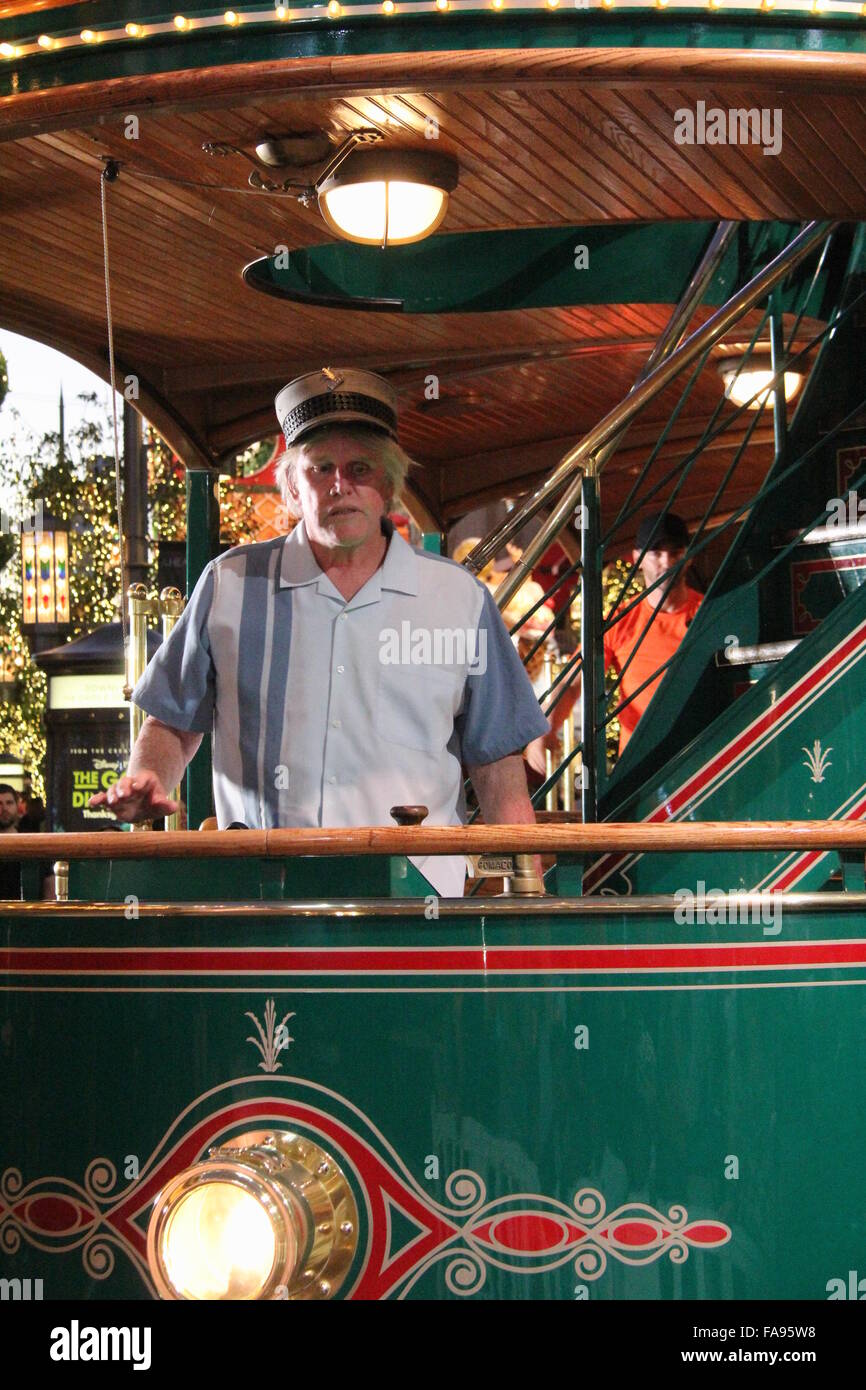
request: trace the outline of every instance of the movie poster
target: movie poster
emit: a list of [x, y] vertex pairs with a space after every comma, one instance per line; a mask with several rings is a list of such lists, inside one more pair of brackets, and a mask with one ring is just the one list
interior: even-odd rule
[[129, 746], [125, 726], [96, 724], [89, 727], [63, 726], [54, 730], [53, 768], [52, 829], [56, 831], [82, 831], [114, 828], [117, 823], [108, 808], [90, 809], [88, 802], [94, 793], [107, 790], [122, 774], [129, 757]]

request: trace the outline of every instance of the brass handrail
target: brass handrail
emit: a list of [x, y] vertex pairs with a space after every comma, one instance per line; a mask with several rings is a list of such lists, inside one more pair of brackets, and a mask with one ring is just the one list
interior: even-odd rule
[[866, 852], [866, 823], [846, 820], [817, 821], [671, 822], [664, 824], [603, 822], [587, 824], [547, 825], [396, 826], [288, 828], [241, 831], [201, 831], [121, 833], [32, 833], [0, 838], [0, 859], [101, 860], [142, 859], [275, 858], [306, 856], [377, 855], [456, 855], [500, 852], [581, 854], [766, 851], [849, 850]]
[[[466, 565], [477, 573], [491, 557], [533, 517], [588, 460], [594, 459], [681, 370], [718, 342], [735, 322], [761, 299], [824, 240], [838, 223], [813, 221], [808, 224], [776, 257], [723, 305], [679, 347], [656, 365], [643, 380], [563, 457], [545, 481], [466, 557]], [[518, 562], [496, 594], [497, 603], [502, 607], [519, 587], [525, 576], [526, 566]]]
[[[245, 918], [390, 918], [423, 917], [429, 910], [425, 898], [397, 898], [393, 899], [226, 902], [201, 903], [139, 902], [136, 907], [136, 918], [240, 917]], [[658, 895], [522, 898], [479, 896], [438, 900], [438, 917], [475, 917], [482, 915], [517, 917], [636, 915], [671, 914], [682, 907], [682, 901], [672, 894]], [[740, 918], [747, 909], [755, 921], [762, 911], [771, 912], [781, 907], [787, 912], [866, 911], [866, 892], [825, 891], [813, 893], [771, 894], [729, 892], [723, 895], [730, 906], [736, 905]], [[0, 901], [0, 917], [59, 917], [116, 918], [124, 913], [125, 902], [53, 901], [7, 901]], [[717, 905], [722, 901], [706, 896], [706, 906]], [[696, 896], [698, 908], [703, 901]]]
[[[727, 251], [736, 229], [736, 222], [720, 222], [666, 326], [630, 390], [629, 396], [633, 394], [659, 363], [669, 357], [679, 344], [713, 276]], [[579, 473], [535, 536], [528, 544], [514, 568], [496, 591], [495, 599], [500, 608], [506, 605], [575, 511], [575, 505], [582, 492], [583, 474], [592, 471], [599, 474], [622, 444], [628, 430], [626, 426], [596, 453], [588, 457]]]

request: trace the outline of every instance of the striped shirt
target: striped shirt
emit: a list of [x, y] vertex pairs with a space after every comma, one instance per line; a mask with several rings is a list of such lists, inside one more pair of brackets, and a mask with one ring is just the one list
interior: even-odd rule
[[[425, 804], [428, 824], [461, 824], [466, 818], [462, 765], [488, 764], [518, 751], [549, 728], [490, 593], [466, 569], [449, 560], [413, 549], [384, 521], [389, 543], [382, 565], [348, 602], [318, 566], [301, 522], [289, 536], [235, 548], [207, 565], [180, 619], [133, 691], [133, 702], [164, 723], [179, 730], [213, 733], [214, 798], [220, 828], [238, 820], [249, 827], [388, 825], [393, 804]], [[429, 857], [412, 860], [441, 895], [462, 895], [466, 863], [460, 858]]]

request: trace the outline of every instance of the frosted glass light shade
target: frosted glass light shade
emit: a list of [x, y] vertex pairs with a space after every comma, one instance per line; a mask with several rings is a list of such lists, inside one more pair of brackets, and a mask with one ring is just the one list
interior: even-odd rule
[[420, 240], [434, 232], [441, 223], [447, 211], [449, 193], [456, 186], [458, 171], [456, 162], [448, 156], [420, 151], [381, 150], [358, 150], [349, 155], [318, 189], [319, 208], [326, 223], [337, 236], [363, 244], [383, 246], [405, 245]]

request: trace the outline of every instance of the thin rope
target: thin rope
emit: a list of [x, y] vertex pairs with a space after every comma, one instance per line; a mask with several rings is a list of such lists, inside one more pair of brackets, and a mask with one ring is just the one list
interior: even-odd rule
[[101, 211], [104, 263], [108, 344], [112, 408], [117, 518], [120, 546], [120, 571], [121, 599], [120, 608], [125, 671], [127, 669], [128, 647], [128, 636], [126, 602], [127, 583], [124, 543], [123, 512], [117, 410], [117, 397], [110, 281], [106, 194], [106, 184], [110, 175], [108, 167], [102, 171], [100, 179]]

